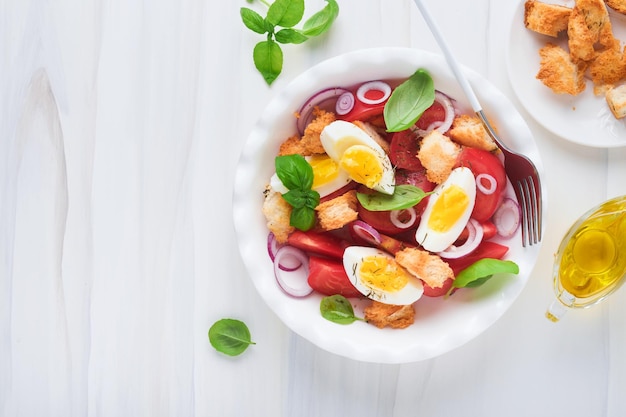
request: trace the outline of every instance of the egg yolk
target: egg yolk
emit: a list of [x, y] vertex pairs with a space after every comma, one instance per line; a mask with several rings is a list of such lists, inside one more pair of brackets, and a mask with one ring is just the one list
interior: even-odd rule
[[458, 221], [468, 207], [470, 201], [468, 196], [465, 192], [463, 188], [457, 185], [451, 185], [445, 188], [439, 196], [433, 206], [428, 222], [428, 227], [432, 230], [439, 232], [446, 232]]
[[370, 288], [382, 290], [388, 292], [397, 292], [406, 286], [409, 280], [407, 272], [403, 269], [392, 259], [381, 256], [370, 256], [363, 259], [359, 271], [359, 277], [363, 284]]
[[332, 181], [338, 177], [339, 171], [337, 163], [326, 155], [313, 155], [308, 161], [312, 168], [314, 173], [313, 188], [316, 188]]
[[341, 157], [340, 165], [348, 174], [353, 180], [366, 186], [371, 189], [381, 181], [383, 174], [383, 167], [380, 158], [376, 152], [368, 146], [360, 145], [355, 145], [348, 148]]

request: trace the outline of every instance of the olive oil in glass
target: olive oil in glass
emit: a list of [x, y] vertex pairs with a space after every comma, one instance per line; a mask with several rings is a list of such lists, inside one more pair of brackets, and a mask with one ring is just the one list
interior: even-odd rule
[[547, 311], [546, 316], [556, 323], [565, 312], [567, 307], [587, 307], [602, 300], [618, 288], [626, 276], [626, 196], [621, 196], [607, 201], [585, 213], [570, 229], [564, 238], [557, 253], [554, 268], [554, 286], [557, 299]]

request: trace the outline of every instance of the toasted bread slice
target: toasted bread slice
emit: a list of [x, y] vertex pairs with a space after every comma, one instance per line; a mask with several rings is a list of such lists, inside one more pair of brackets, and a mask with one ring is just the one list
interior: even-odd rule
[[568, 22], [568, 45], [571, 57], [574, 62], [583, 61], [590, 61], [594, 59], [596, 54], [595, 44], [599, 42], [602, 34], [604, 38], [607, 34], [605, 26], [609, 20], [608, 12], [603, 0], [577, 0], [573, 9]]
[[282, 197], [281, 193], [268, 189], [265, 192], [265, 199], [263, 203], [262, 210], [267, 222], [268, 229], [275, 235], [277, 242], [282, 243], [286, 243], [288, 236], [296, 229], [290, 225], [290, 219], [292, 208], [290, 204]]
[[340, 196], [328, 201], [319, 204], [316, 208], [319, 224], [323, 230], [336, 230], [353, 221], [357, 220], [358, 216], [356, 190], [352, 190]]
[[607, 92], [605, 97], [608, 105], [615, 118], [621, 119], [626, 117], [626, 83], [617, 87], [612, 88]]
[[559, 46], [551, 43], [549, 43], [539, 50], [540, 58], [541, 56], [540, 69], [535, 77], [557, 94], [564, 94], [577, 95], [584, 91], [586, 86], [584, 75], [587, 64], [583, 62], [579, 63], [574, 63], [571, 58], [569, 53]]
[[453, 124], [448, 134], [452, 139], [455, 142], [462, 145], [490, 151], [497, 149], [497, 145], [488, 133], [479, 118], [475, 116], [461, 115], [454, 119]]
[[610, 8], [619, 13], [624, 14], [626, 15], [626, 0], [605, 0], [605, 2]]
[[447, 179], [455, 164], [461, 151], [461, 147], [446, 136], [436, 130], [434, 130], [423, 138], [417, 156], [420, 161], [426, 170], [426, 176], [429, 181], [439, 184]]
[[450, 266], [438, 256], [417, 248], [407, 248], [396, 253], [395, 258], [398, 264], [405, 268], [408, 272], [417, 277], [433, 288], [441, 288], [444, 284], [446, 280], [454, 278], [454, 273]]
[[561, 5], [549, 4], [534, 0], [527, 0], [525, 3], [524, 21], [525, 27], [535, 32], [552, 37], [557, 37], [561, 31], [566, 31], [568, 27], [568, 23], [572, 9]]
[[626, 78], [626, 48], [622, 49], [620, 41], [616, 39], [611, 46], [599, 52], [594, 60], [589, 63], [588, 70], [589, 75], [595, 86], [599, 87], [609, 85], [613, 85]]
[[399, 328], [406, 328], [415, 322], [415, 311], [412, 305], [390, 305], [374, 301], [364, 309], [364, 317], [367, 322], [374, 325], [379, 328], [389, 327], [398, 329]]

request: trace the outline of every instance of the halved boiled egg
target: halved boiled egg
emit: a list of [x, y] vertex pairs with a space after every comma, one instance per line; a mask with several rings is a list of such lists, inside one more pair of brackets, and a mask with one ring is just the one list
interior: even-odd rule
[[394, 257], [378, 249], [370, 247], [352, 246], [345, 249], [343, 256], [343, 266], [353, 285], [365, 296], [373, 300], [388, 304], [401, 305], [409, 305], [418, 300], [423, 295], [423, 286], [422, 281], [408, 272], [395, 261]]
[[[347, 172], [339, 167], [338, 163], [333, 160], [326, 154], [317, 154], [319, 155], [307, 156], [304, 159], [312, 166], [314, 176], [312, 189], [319, 193], [321, 198], [330, 194], [348, 184], [351, 180]], [[273, 190], [285, 194], [288, 190], [275, 173], [270, 180], [270, 186]]]
[[341, 120], [337, 120], [326, 126], [322, 131], [320, 137], [322, 145], [330, 158], [339, 163], [340, 167], [346, 171], [351, 179], [372, 189], [388, 194], [394, 194], [395, 177], [392, 165], [388, 156], [381, 146], [364, 130], [352, 123]]
[[447, 179], [435, 188], [429, 198], [427, 206], [422, 215], [421, 221], [416, 231], [416, 241], [430, 252], [439, 252], [446, 249], [457, 240], [465, 227], [471, 215], [475, 203], [476, 193], [476, 187], [474, 175], [468, 167], [460, 167], [453, 170]]

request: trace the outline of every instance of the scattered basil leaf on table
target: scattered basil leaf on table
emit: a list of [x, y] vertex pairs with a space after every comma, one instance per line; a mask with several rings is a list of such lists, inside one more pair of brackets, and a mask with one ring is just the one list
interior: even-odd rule
[[434, 81], [428, 72], [423, 69], [418, 69], [415, 73], [396, 88], [391, 95], [385, 105], [383, 114], [388, 132], [399, 132], [411, 128], [426, 110], [434, 103], [435, 95]]
[[244, 352], [250, 344], [256, 344], [251, 341], [251, 336], [248, 327], [242, 321], [234, 319], [221, 319], [214, 323], [209, 330], [208, 335], [211, 345], [218, 351], [231, 356], [237, 356]]
[[[303, 0], [276, 0], [271, 3], [265, 0], [258, 1], [268, 7], [267, 13], [265, 18], [257, 12], [249, 8], [243, 7], [239, 10], [241, 18], [246, 27], [257, 34], [266, 35], [266, 39], [257, 43], [253, 50], [253, 60], [256, 68], [263, 77], [268, 85], [272, 84], [282, 71], [284, 58], [282, 49], [279, 44], [302, 44], [312, 37], [318, 36], [328, 31], [338, 15], [339, 7], [336, 0], [326, 0], [327, 4], [323, 9], [315, 13], [304, 22], [302, 29], [294, 28], [304, 17], [305, 5]], [[248, 3], [254, 3], [254, 0], [247, 0]]]
[[315, 214], [315, 207], [319, 204], [320, 196], [318, 192], [311, 189], [313, 182], [313, 170], [311, 166], [302, 155], [297, 154], [278, 156], [275, 159], [275, 165], [276, 173], [283, 185], [290, 190], [282, 195], [285, 200], [292, 206], [292, 211], [290, 217], [290, 224], [299, 230], [306, 231], [311, 229], [315, 224], [316, 219]]
[[320, 305], [320, 314], [326, 319], [332, 322], [340, 324], [350, 324], [358, 320], [364, 321], [364, 319], [355, 316], [353, 308], [348, 299], [341, 295], [333, 295], [322, 298]]
[[448, 295], [456, 288], [477, 287], [483, 284], [490, 279], [491, 279], [494, 274], [506, 273], [515, 274], [519, 274], [519, 266], [514, 262], [510, 260], [503, 260], [488, 258], [484, 258], [477, 261], [460, 272], [454, 280], [452, 287], [448, 293]]
[[378, 192], [368, 193], [357, 193], [357, 199], [366, 210], [373, 211], [380, 211], [399, 210], [412, 207], [421, 202], [423, 198], [430, 194], [425, 192], [421, 188], [408, 184], [395, 185], [394, 193], [390, 195]]

